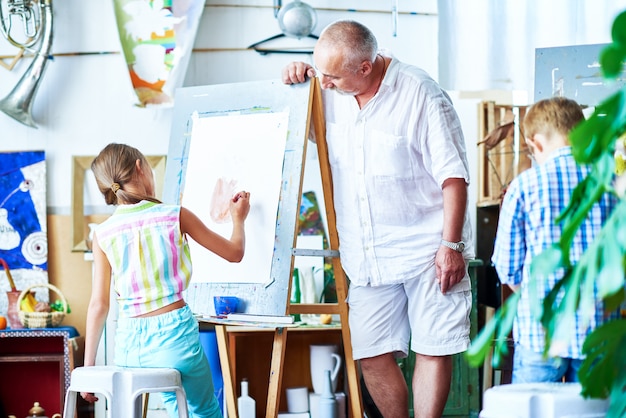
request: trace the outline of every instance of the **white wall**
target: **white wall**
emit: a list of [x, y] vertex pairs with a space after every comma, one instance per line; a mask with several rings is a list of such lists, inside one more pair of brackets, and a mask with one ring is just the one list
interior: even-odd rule
[[[135, 107], [136, 102], [120, 46], [113, 10], [113, 1], [64, 0], [53, 4], [54, 20], [53, 60], [49, 61], [34, 100], [32, 114], [40, 129], [27, 128], [0, 112], [0, 151], [45, 150], [48, 164], [48, 213], [69, 214], [71, 201], [71, 170], [72, 156], [97, 154], [109, 141], [126, 142], [151, 155], [167, 154], [172, 109], [147, 109]], [[246, 48], [252, 44], [280, 32], [272, 7], [273, 0], [207, 0], [195, 45], [197, 51], [192, 55], [185, 81], [186, 86], [278, 78], [282, 67], [293, 59], [310, 60], [310, 55], [272, 54], [263, 56]], [[393, 36], [392, 1], [342, 1], [340, 10], [334, 1], [323, 0], [306, 2], [317, 9], [318, 24], [313, 33], [317, 34], [327, 23], [340, 18], [350, 18], [361, 21], [370, 27], [378, 37], [380, 46], [390, 49], [398, 58], [421, 66], [436, 77], [438, 69], [436, 1], [399, 1], [397, 36]], [[10, 72], [0, 67], [0, 97], [4, 97], [11, 90], [28, 66], [30, 59], [24, 59]], [[4, 39], [0, 39], [0, 54], [7, 55], [17, 52]], [[101, 205], [101, 197], [88, 191], [86, 205]], [[299, 42], [287, 38], [284, 42]]]
[[440, 81], [445, 88], [464, 91], [492, 89], [529, 91], [532, 100], [534, 88], [535, 48], [542, 48], [605, 43], [611, 42], [611, 28], [614, 18], [626, 8], [626, 0], [535, 0], [513, 1], [475, 0], [470, 1], [456, 0], [438, 0], [440, 28]]

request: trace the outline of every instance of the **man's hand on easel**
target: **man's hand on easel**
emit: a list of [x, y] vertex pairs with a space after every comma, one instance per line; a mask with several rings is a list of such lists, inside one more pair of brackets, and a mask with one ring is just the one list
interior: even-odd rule
[[284, 84], [296, 84], [305, 82], [309, 78], [315, 77], [316, 73], [315, 69], [311, 65], [304, 62], [295, 61], [297, 62], [292, 62], [282, 69], [282, 80]]

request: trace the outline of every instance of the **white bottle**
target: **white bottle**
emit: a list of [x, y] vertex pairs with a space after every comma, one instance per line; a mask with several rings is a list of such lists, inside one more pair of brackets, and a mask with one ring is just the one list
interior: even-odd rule
[[241, 395], [238, 399], [238, 418], [256, 418], [256, 404], [255, 400], [248, 395], [248, 383], [246, 379], [241, 380]]
[[325, 370], [324, 388], [322, 393], [319, 399], [319, 418], [337, 418], [337, 401], [335, 396], [332, 391], [332, 387], [331, 370]]

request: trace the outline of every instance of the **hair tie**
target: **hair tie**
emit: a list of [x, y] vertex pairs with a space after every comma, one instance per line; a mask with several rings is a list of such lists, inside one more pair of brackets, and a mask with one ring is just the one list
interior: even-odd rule
[[111, 190], [112, 190], [115, 195], [116, 193], [120, 188], [120, 185], [116, 182], [114, 182], [111, 186]]

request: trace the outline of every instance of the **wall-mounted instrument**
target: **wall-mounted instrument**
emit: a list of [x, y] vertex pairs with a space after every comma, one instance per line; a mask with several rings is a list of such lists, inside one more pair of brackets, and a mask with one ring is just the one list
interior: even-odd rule
[[[0, 30], [5, 38], [13, 45], [18, 48], [34, 51], [35, 56], [27, 69], [13, 89], [4, 99], [0, 100], [0, 110], [26, 126], [37, 128], [31, 114], [32, 104], [49, 58], [52, 43], [53, 27], [52, 0], [0, 0]], [[32, 50], [37, 44], [40, 46], [38, 50]], [[13, 32], [18, 31], [19, 36]]]

